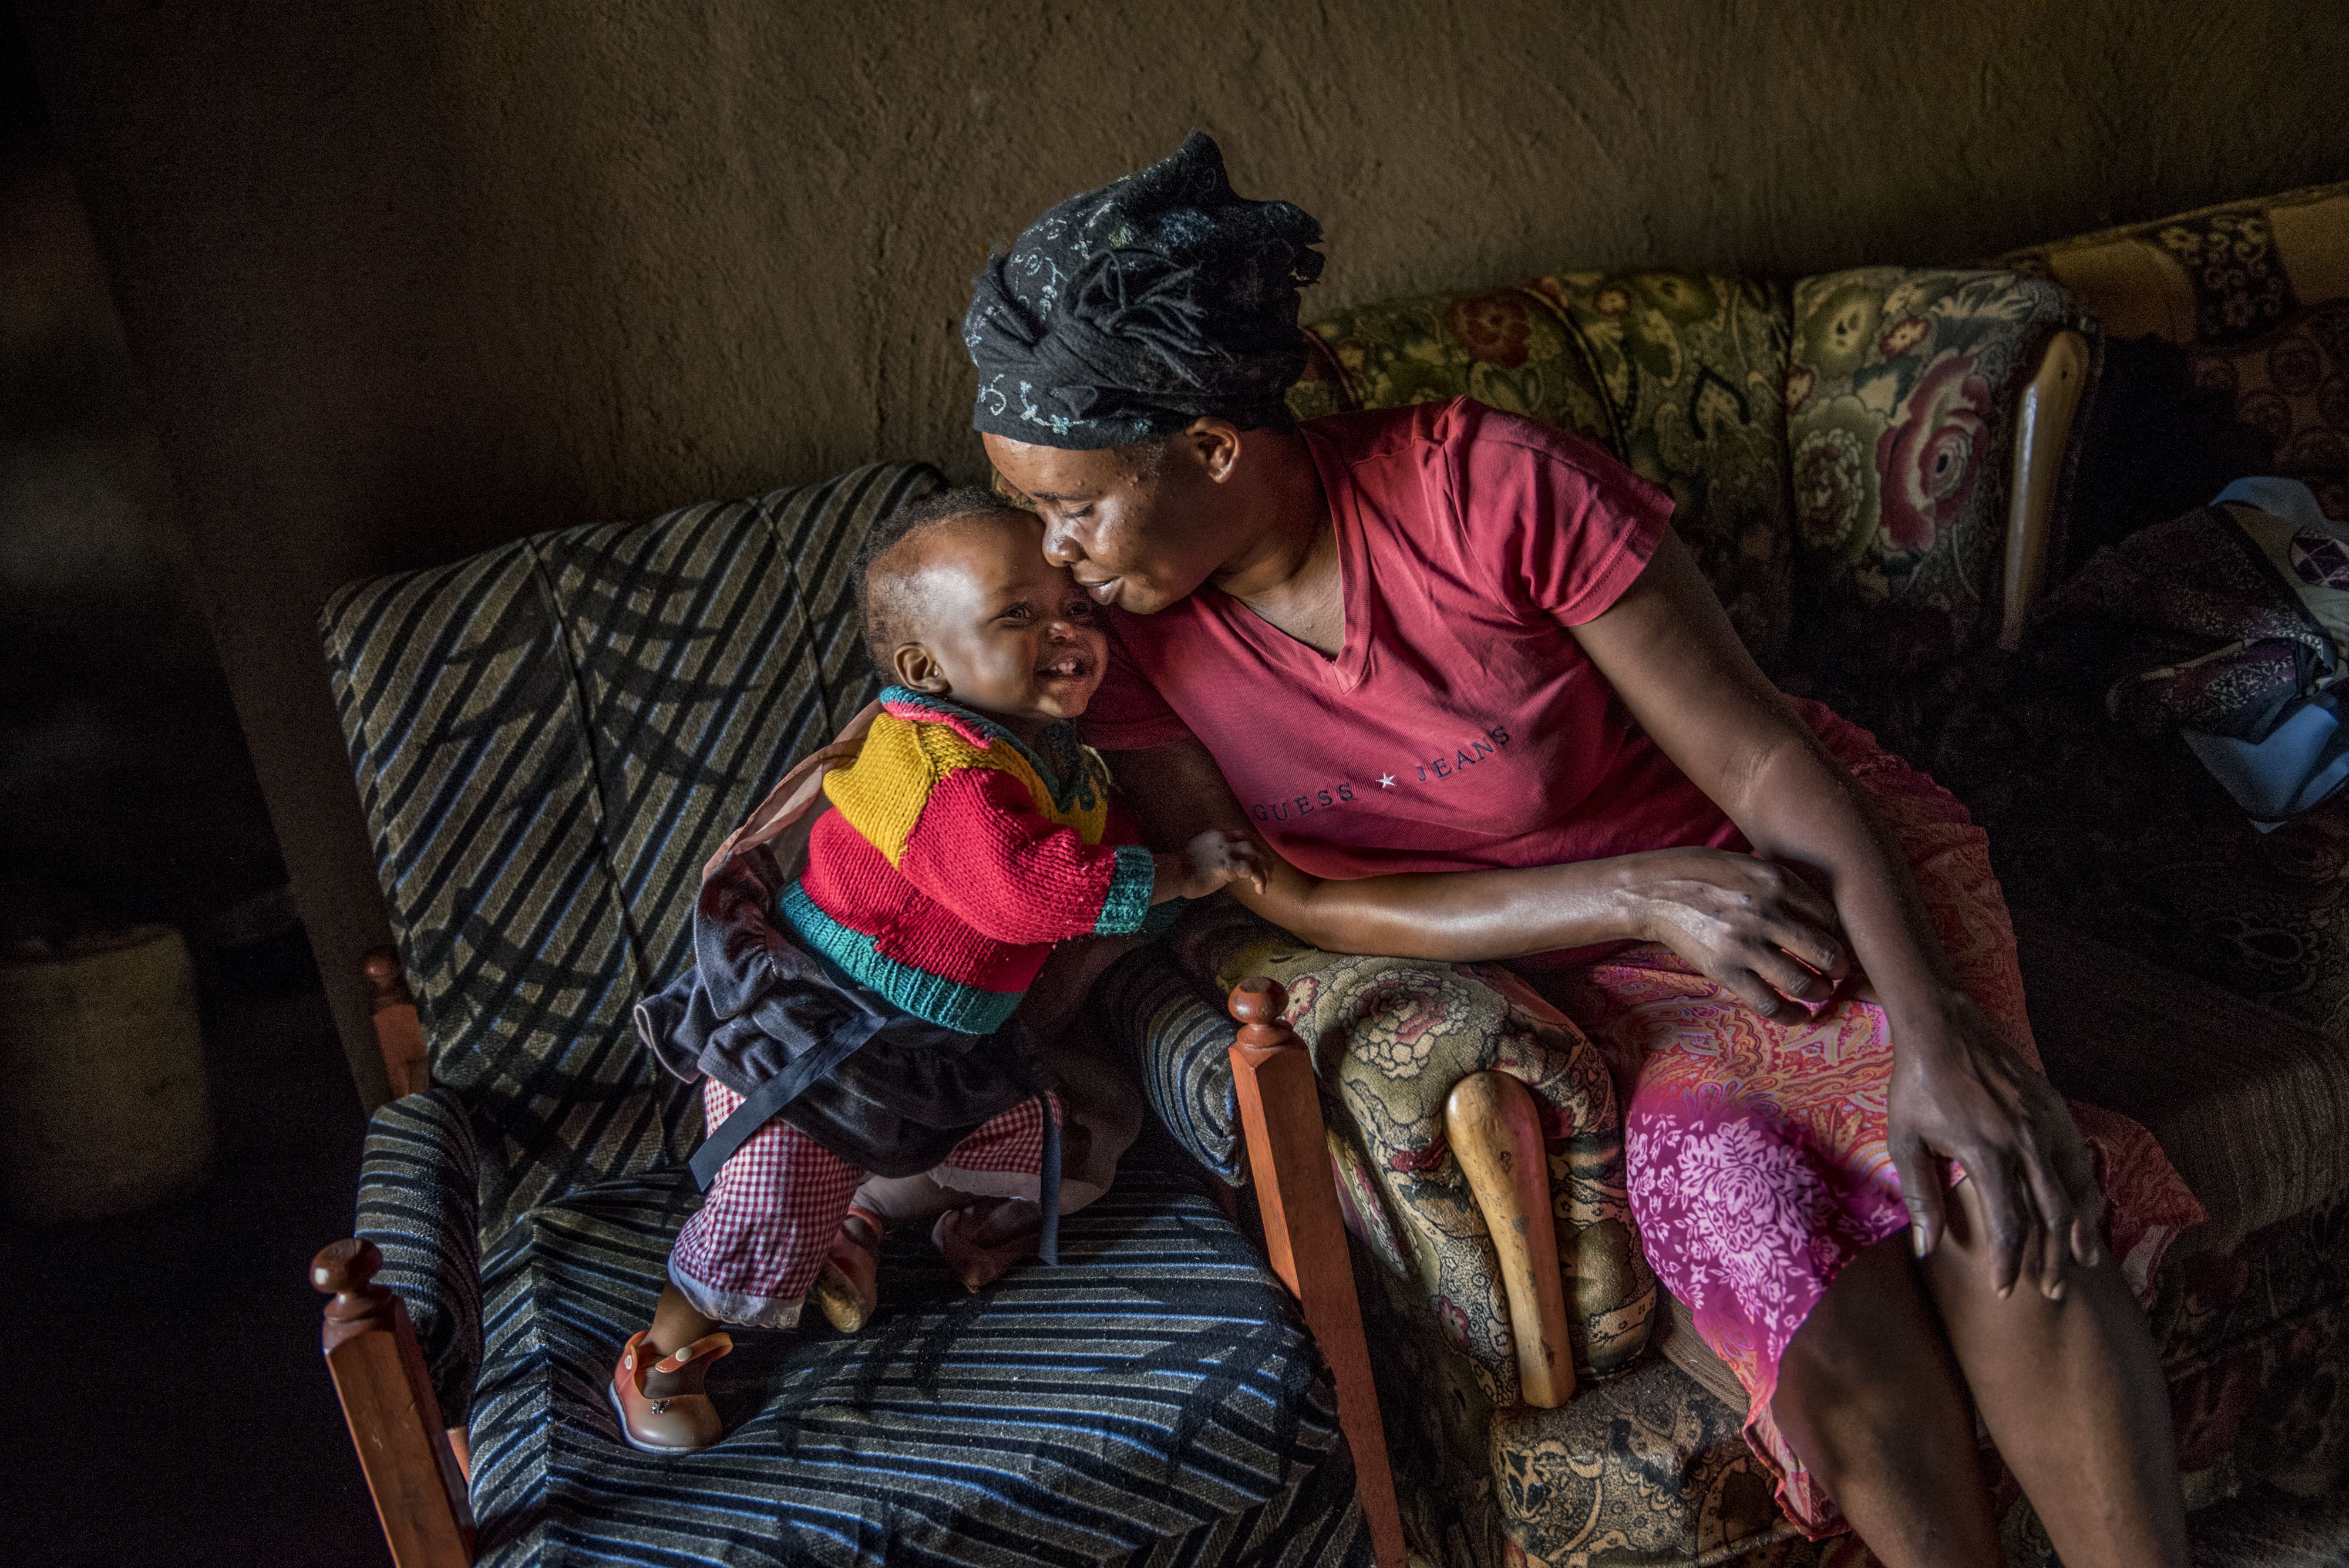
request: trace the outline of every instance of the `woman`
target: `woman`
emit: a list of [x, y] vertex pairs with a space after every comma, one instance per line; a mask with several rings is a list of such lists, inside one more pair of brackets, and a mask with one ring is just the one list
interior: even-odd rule
[[[1319, 226], [1291, 205], [1235, 198], [1213, 143], [1196, 134], [1164, 163], [1051, 209], [982, 275], [964, 331], [981, 380], [975, 423], [997, 468], [1045, 517], [1047, 553], [1113, 611], [1119, 658], [1087, 723], [1158, 844], [1216, 826], [1254, 828], [1279, 856], [1268, 887], [1240, 901], [1319, 949], [1452, 961], [1512, 961], [1607, 1049], [1622, 1079], [1633, 1199], [1649, 1258], [1749, 1389], [1748, 1440], [1781, 1477], [1781, 1502], [1814, 1535], [1851, 1523], [1888, 1563], [1997, 1563], [2000, 1546], [1973, 1446], [1976, 1408], [2070, 1564], [2184, 1563], [2182, 1510], [2162, 1377], [2115, 1246], [2141, 1282], [2196, 1206], [2141, 1127], [2098, 1113], [2095, 1151], [2035, 1065], [2008, 929], [1976, 831], [1955, 802], [1822, 708], [1784, 699], [1754, 666], [1669, 524], [1670, 501], [1585, 441], [1461, 401], [1289, 425], [1279, 399], [1301, 368], [1295, 290], [1319, 275]], [[1758, 1187], [1772, 1224], [1734, 1235], [1722, 1195]]]

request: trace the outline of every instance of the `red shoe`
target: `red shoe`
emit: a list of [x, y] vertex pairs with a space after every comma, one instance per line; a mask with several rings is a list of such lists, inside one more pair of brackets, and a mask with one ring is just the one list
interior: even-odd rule
[[[641, 1331], [627, 1340], [608, 1387], [609, 1401], [619, 1418], [623, 1439], [638, 1450], [654, 1453], [685, 1453], [715, 1446], [722, 1435], [722, 1425], [715, 1407], [701, 1388], [705, 1368], [733, 1349], [730, 1334], [715, 1332], [658, 1361], [650, 1361], [642, 1347], [647, 1333]], [[645, 1376], [654, 1373], [682, 1376], [687, 1386], [667, 1397], [654, 1398], [643, 1390]]]
[[852, 1208], [833, 1241], [811, 1293], [828, 1322], [843, 1334], [858, 1333], [877, 1310], [878, 1249], [885, 1226], [880, 1217], [865, 1210]]
[[1035, 1203], [1006, 1199], [988, 1205], [973, 1205], [939, 1215], [930, 1239], [968, 1291], [976, 1293], [1037, 1252], [1041, 1235], [1041, 1212]]

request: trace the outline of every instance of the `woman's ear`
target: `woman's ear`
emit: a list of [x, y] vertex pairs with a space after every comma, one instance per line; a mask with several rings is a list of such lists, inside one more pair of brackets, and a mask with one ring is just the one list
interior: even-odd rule
[[891, 658], [890, 666], [895, 683], [907, 689], [930, 695], [944, 696], [951, 693], [950, 684], [928, 649], [917, 643], [899, 644]]
[[1196, 420], [1185, 431], [1192, 455], [1211, 483], [1221, 483], [1228, 481], [1239, 457], [1243, 442], [1242, 432], [1230, 421], [1209, 416]]

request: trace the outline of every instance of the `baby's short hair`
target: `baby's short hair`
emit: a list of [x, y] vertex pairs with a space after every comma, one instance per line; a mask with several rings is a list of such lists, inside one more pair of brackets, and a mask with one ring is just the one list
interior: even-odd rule
[[910, 607], [905, 587], [906, 572], [876, 573], [877, 563], [900, 545], [965, 517], [1026, 511], [988, 491], [970, 485], [944, 490], [901, 506], [872, 524], [853, 562], [854, 585], [868, 651], [885, 680], [891, 679], [890, 656], [906, 639], [905, 624]]

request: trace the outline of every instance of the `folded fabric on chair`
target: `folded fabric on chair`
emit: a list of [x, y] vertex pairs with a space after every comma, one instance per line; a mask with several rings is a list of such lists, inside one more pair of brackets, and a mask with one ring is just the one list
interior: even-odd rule
[[2130, 662], [2144, 664], [2112, 685], [2106, 704], [2114, 718], [2149, 736], [2175, 730], [2245, 813], [2265, 831], [2322, 802], [2349, 780], [2349, 732], [2341, 722], [2335, 689], [2344, 671], [2343, 647], [2349, 639], [2349, 527], [2324, 517], [2309, 488], [2292, 480], [2264, 477], [2237, 482], [2204, 507], [2099, 551], [2049, 604], [2049, 616], [2087, 609], [2140, 635], [2130, 646]]

